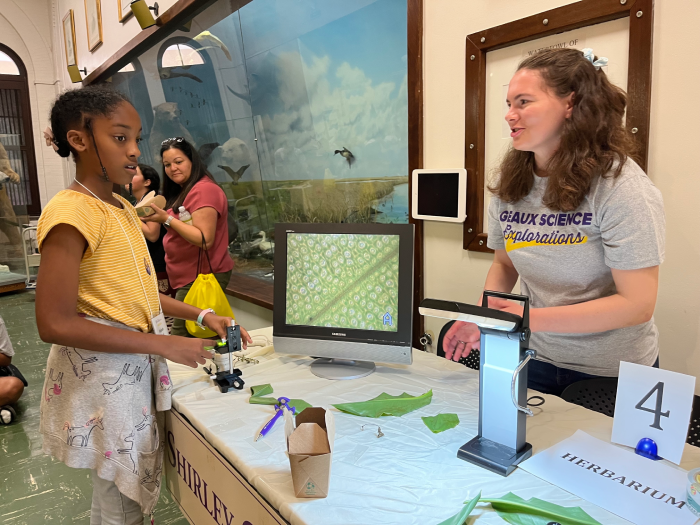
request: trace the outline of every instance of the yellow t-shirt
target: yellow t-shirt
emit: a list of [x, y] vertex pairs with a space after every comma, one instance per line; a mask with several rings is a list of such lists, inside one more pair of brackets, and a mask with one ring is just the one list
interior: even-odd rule
[[38, 224], [37, 237], [40, 251], [44, 240], [52, 228], [59, 224], [67, 224], [76, 228], [87, 241], [88, 246], [82, 258], [80, 267], [77, 311], [90, 316], [119, 322], [145, 332], [152, 331], [151, 318], [160, 312], [157, 281], [153, 264], [150, 257], [135, 209], [126, 200], [115, 194], [116, 198], [123, 203], [124, 208], [120, 209], [85, 194], [70, 190], [63, 190], [53, 197], [41, 214]]

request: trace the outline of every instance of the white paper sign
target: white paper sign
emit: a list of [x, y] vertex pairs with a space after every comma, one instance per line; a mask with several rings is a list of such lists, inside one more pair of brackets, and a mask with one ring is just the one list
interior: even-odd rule
[[523, 462], [519, 467], [540, 478], [638, 525], [658, 525], [662, 524], [691, 525], [697, 521], [685, 502], [687, 472], [662, 463], [641, 457], [636, 454], [595, 438], [579, 430], [571, 437]]
[[666, 370], [621, 361], [611, 441], [635, 448], [640, 440], [645, 437], [653, 439], [658, 447], [658, 455], [676, 464], [680, 464], [684, 447], [686, 442], [695, 388], [695, 377]]

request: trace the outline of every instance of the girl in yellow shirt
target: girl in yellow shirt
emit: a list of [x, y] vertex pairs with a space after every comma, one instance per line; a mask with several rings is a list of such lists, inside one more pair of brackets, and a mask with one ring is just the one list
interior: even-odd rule
[[[76, 165], [76, 177], [72, 184], [49, 201], [40, 218], [37, 235], [42, 257], [36, 296], [36, 319], [41, 339], [53, 343], [48, 360], [41, 406], [41, 428], [44, 451], [74, 468], [91, 468], [94, 490], [90, 524], [110, 523], [141, 524], [144, 514], [151, 514], [158, 499], [162, 469], [162, 411], [170, 408], [171, 383], [165, 358], [193, 367], [211, 357], [201, 339], [168, 336], [162, 315], [201, 322], [224, 338], [231, 320], [158, 294], [156, 277], [135, 210], [127, 201], [112, 192], [113, 184], [128, 185], [136, 172], [141, 130], [139, 114], [122, 94], [96, 87], [64, 92], [56, 101], [51, 112], [54, 148], [61, 157], [73, 155]], [[241, 328], [244, 347], [251, 339]]]

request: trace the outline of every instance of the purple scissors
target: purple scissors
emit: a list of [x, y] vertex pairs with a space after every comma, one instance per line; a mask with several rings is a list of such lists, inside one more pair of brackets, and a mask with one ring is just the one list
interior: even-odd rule
[[281, 415], [283, 414], [283, 409], [291, 410], [292, 414], [295, 414], [295, 407], [289, 405], [290, 399], [285, 397], [281, 397], [277, 399], [279, 404], [275, 405], [276, 412], [274, 416], [267, 422], [260, 432], [256, 437], [254, 441], [256, 441], [261, 438], [267, 435]]

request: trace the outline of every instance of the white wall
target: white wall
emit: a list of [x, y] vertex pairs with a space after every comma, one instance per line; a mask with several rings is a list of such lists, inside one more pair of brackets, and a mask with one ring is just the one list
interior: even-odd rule
[[[53, 0], [53, 6], [54, 16], [58, 19], [57, 32], [57, 42], [60, 46], [57, 56], [60, 62], [57, 68], [65, 85], [70, 86], [70, 80], [67, 73], [61, 22], [71, 8], [74, 12], [76, 38], [77, 60], [80, 69], [87, 68], [87, 73], [90, 74], [128, 42], [140, 33], [141, 29], [135, 17], [131, 16], [123, 23], [119, 22], [118, 0], [100, 0], [102, 16], [103, 43], [92, 52], [88, 50], [87, 32], [84, 0]], [[160, 15], [173, 5], [177, 0], [158, 0]], [[156, 0], [147, 0], [147, 5], [153, 5]], [[126, 3], [131, 0], [121, 0]]]
[[[700, 15], [700, 3], [687, 1], [655, 2], [655, 10], [649, 175], [664, 195], [667, 222], [666, 262], [661, 267], [659, 296], [655, 316], [660, 331], [661, 367], [700, 376], [700, 245], [695, 234], [693, 217], [700, 191], [699, 163], [696, 156], [700, 137], [700, 106], [695, 102], [697, 87], [700, 83], [700, 68], [693, 54], [700, 46], [700, 33], [696, 28]], [[426, 168], [464, 167], [464, 115], [465, 39], [468, 34], [570, 3], [559, 0], [424, 0], [424, 163]], [[462, 226], [425, 222], [425, 297], [475, 302], [482, 289], [492, 255], [462, 251]], [[439, 320], [426, 318], [426, 326], [437, 334], [442, 324]], [[700, 394], [700, 380], [695, 391]]]
[[62, 87], [55, 73], [52, 50], [53, 30], [54, 21], [51, 16], [51, 0], [0, 0], [0, 43], [5, 44], [18, 54], [26, 67], [28, 76], [30, 104], [32, 116], [33, 138], [35, 146], [40, 197], [42, 207], [56, 193], [64, 188], [67, 182], [65, 174], [64, 161], [49, 148], [44, 147], [43, 130], [48, 124], [50, 107], [52, 102]]

